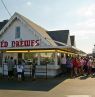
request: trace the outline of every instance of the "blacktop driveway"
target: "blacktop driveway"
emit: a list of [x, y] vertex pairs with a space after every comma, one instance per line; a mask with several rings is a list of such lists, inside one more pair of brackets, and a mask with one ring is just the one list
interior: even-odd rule
[[52, 78], [45, 80], [47, 79], [37, 79], [34, 81], [30, 80], [22, 81], [24, 82], [19, 82], [14, 80], [10, 80], [10, 81], [3, 79], [4, 80], [0, 80], [0, 97], [95, 97], [95, 78], [90, 78], [90, 77], [83, 79], [78, 78], [70, 79], [66, 79], [62, 77], [57, 77], [59, 78]]

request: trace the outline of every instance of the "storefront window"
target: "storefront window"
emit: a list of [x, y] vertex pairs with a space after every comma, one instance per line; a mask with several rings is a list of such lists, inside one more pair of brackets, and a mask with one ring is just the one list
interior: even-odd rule
[[36, 61], [37, 63], [39, 59], [38, 58], [38, 54], [40, 54], [40, 65], [46, 65], [46, 64], [50, 65], [54, 65], [55, 63], [55, 53], [25, 53], [24, 56], [24, 58], [27, 63], [27, 65], [31, 65], [33, 61], [34, 58]]
[[24, 56], [25, 61], [27, 65], [32, 65], [34, 59], [37, 60], [36, 53], [25, 53]]
[[41, 58], [40, 63], [42, 65], [47, 65], [45, 64], [53, 65], [54, 63], [54, 53], [39, 53], [41, 54]]

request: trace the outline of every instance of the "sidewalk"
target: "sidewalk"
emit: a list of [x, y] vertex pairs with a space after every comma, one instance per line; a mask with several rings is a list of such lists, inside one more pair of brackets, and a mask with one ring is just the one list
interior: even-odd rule
[[[0, 97], [89, 97], [90, 94], [92, 96], [90, 97], [95, 97], [95, 78], [91, 78], [89, 77], [85, 79], [81, 79], [77, 78], [73, 79], [68, 79], [64, 80], [64, 78], [60, 77], [62, 78], [58, 78], [46, 79], [48, 80], [44, 79], [39, 79], [35, 81], [30, 81], [32, 80], [28, 81], [21, 82], [13, 81], [1, 80], [0, 83]], [[73, 95], [75, 96], [72, 96]]]

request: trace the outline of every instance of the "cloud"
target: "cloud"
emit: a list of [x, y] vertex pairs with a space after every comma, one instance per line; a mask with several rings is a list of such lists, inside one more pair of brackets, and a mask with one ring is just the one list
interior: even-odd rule
[[92, 19], [90, 18], [84, 21], [81, 21], [76, 24], [72, 26], [71, 31], [76, 37], [77, 42], [76, 40], [77, 43], [76, 43], [79, 48], [88, 53], [90, 52], [91, 54], [92, 50], [94, 44], [95, 38], [94, 39], [95, 35], [95, 19]]
[[29, 5], [27, 6], [31, 6], [32, 3], [29, 1], [25, 4]]
[[74, 12], [75, 17], [78, 17], [78, 21], [75, 21], [77, 22], [73, 24], [71, 28], [71, 32], [76, 36], [76, 43], [78, 47], [79, 48], [88, 53], [91, 53], [93, 48], [93, 46], [95, 43], [95, 37], [94, 39], [95, 35], [95, 4], [90, 4], [92, 5], [85, 6], [78, 9], [77, 9], [75, 13]]
[[95, 16], [95, 4], [91, 4], [86, 6], [85, 6], [77, 10], [76, 14], [77, 12], [77, 15], [81, 16], [90, 17], [91, 17]]
[[87, 34], [91, 33], [95, 33], [95, 4], [89, 4], [91, 5], [86, 5], [85, 7], [85, 5], [82, 7], [76, 10], [75, 14], [74, 12], [75, 17], [78, 17], [78, 21], [76, 21], [76, 22], [72, 27], [71, 29], [75, 32], [77, 31], [81, 33], [80, 34], [82, 33]]
[[89, 33], [95, 33], [95, 19], [92, 19], [91, 18], [87, 19], [87, 20], [76, 23], [72, 28], [72, 30], [79, 31], [77, 32], [86, 33], [84, 34]]

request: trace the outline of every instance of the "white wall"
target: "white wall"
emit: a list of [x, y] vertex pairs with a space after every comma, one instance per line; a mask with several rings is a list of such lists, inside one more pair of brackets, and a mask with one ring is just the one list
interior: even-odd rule
[[41, 39], [40, 44], [39, 46], [44, 47], [48, 46], [49, 42], [48, 44], [48, 41], [47, 41], [43, 38], [42, 37], [40, 34], [33, 29], [29, 27], [29, 26], [22, 22], [18, 20], [14, 21], [10, 26], [10, 27], [7, 28], [7, 29], [0, 39], [1, 41], [4, 40], [9, 42], [10, 43], [9, 46], [10, 48], [11, 44], [10, 42], [16, 40], [15, 37], [15, 28], [18, 26], [20, 26], [21, 30], [21, 39], [24, 40], [37, 40]]

